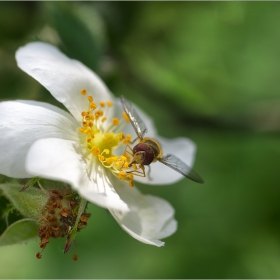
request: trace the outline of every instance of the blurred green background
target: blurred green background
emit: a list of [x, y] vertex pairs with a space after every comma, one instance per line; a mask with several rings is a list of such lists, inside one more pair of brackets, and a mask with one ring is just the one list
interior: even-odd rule
[[80, 256], [77, 262], [72, 262], [71, 253], [63, 254], [64, 240], [52, 240], [43, 253], [41, 261], [35, 258], [38, 248], [39, 239], [24, 245], [0, 248], [0, 278], [280, 278], [280, 182], [279, 167], [280, 147], [279, 142], [280, 112], [280, 2], [0, 2], [0, 100], [21, 99], [34, 99], [61, 106], [41, 85], [17, 68], [14, 55], [17, 48], [31, 41], [42, 40], [56, 45], [69, 56], [79, 60], [98, 73], [116, 96], [123, 94], [151, 115], [161, 135], [170, 138], [181, 136], [189, 137], [198, 145], [195, 169], [206, 180], [203, 186], [186, 179], [171, 186], [153, 186], [137, 185], [143, 193], [149, 193], [165, 198], [174, 206], [179, 225], [177, 233], [165, 240], [165, 247], [158, 248], [143, 244], [132, 238], [121, 229], [107, 211], [94, 205], [89, 206], [92, 213], [88, 227], [77, 236], [75, 253]]

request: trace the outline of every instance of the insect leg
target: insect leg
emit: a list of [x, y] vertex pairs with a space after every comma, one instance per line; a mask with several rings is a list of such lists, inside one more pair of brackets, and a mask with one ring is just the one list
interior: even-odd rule
[[126, 173], [130, 173], [134, 175], [134, 176], [145, 177], [146, 177], [145, 169], [144, 165], [139, 165], [137, 169], [135, 170], [129, 171]]
[[134, 144], [136, 141], [137, 139], [138, 141], [139, 137], [137, 137], [132, 141], [130, 141], [130, 144]]
[[150, 181], [152, 181], [153, 180], [151, 176], [151, 168], [149, 164], [148, 167], [148, 172], [147, 176]]
[[133, 156], [133, 150], [130, 145], [126, 145], [123, 155], [128, 158], [131, 158], [129, 157]]

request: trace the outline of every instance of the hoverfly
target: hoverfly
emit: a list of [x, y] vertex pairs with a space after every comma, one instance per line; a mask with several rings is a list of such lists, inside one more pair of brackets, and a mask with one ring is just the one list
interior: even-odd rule
[[129, 165], [130, 168], [134, 164], [139, 164], [141, 169], [143, 170], [145, 177], [144, 165], [149, 165], [153, 162], [159, 161], [169, 167], [178, 172], [184, 176], [196, 182], [200, 183], [204, 183], [203, 179], [190, 167], [174, 155], [170, 154], [163, 156], [163, 152], [159, 143], [155, 139], [144, 136], [147, 131], [146, 125], [129, 102], [122, 96], [120, 98], [122, 106], [132, 125], [136, 133], [139, 140], [140, 140], [138, 144], [133, 147], [135, 148], [128, 147], [131, 149], [133, 158]]

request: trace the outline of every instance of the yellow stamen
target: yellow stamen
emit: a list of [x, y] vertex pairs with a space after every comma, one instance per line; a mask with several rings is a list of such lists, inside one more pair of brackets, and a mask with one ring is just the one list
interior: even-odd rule
[[96, 103], [92, 102], [90, 102], [90, 108], [94, 110], [94, 109], [98, 108], [97, 107]]
[[120, 155], [120, 160], [122, 161], [126, 161], [128, 159], [126, 157], [122, 155], [121, 157]]
[[100, 151], [98, 147], [94, 146], [90, 149], [92, 150], [92, 154], [96, 156], [98, 156], [100, 153]]
[[134, 183], [131, 179], [129, 182], [129, 186], [132, 187], [134, 187]]
[[82, 128], [77, 129], [82, 133], [83, 133], [87, 134], [90, 130], [88, 129]]
[[[115, 156], [113, 153], [113, 149], [125, 143], [129, 143], [131, 139], [131, 135], [127, 134], [126, 136], [121, 132], [117, 133], [113, 132], [116, 128], [110, 131], [113, 126], [117, 126], [120, 130], [119, 124], [124, 125], [124, 121], [117, 118], [112, 118], [111, 124], [106, 128], [102, 127], [103, 123], [107, 120], [107, 113], [110, 108], [102, 109], [107, 106], [112, 108], [113, 104], [112, 101], [95, 103], [92, 96], [88, 94], [85, 107], [88, 109], [81, 112], [81, 127], [77, 129], [84, 135], [83, 139], [87, 152], [97, 157], [97, 158], [104, 168], [111, 170], [114, 175], [128, 183], [130, 187], [134, 187], [133, 178], [133, 174], [131, 173], [130, 156], [125, 154], [120, 156]], [[87, 91], [83, 89], [79, 92], [83, 95], [87, 95]], [[140, 167], [133, 163], [133, 167], [136, 172]], [[128, 117], [124, 112], [123, 116], [128, 123], [129, 121]], [[87, 159], [91, 159], [93, 157], [88, 157]], [[125, 171], [129, 169], [129, 173]]]
[[117, 126], [119, 123], [119, 119], [117, 118], [113, 118], [112, 122], [114, 126]]
[[100, 152], [99, 149], [97, 150], [92, 151], [92, 153], [94, 156], [98, 156]]
[[105, 156], [99, 155], [98, 156], [98, 157], [100, 161], [104, 161], [105, 158], [103, 157]]
[[120, 171], [118, 175], [119, 178], [121, 179], [125, 179], [126, 177], [126, 172]]
[[124, 112], [123, 111], [122, 115], [127, 123], [131, 122], [130, 121], [130, 120], [126, 113]]
[[102, 116], [103, 116], [103, 111], [101, 110], [99, 110], [95, 112], [95, 117], [98, 118]]
[[124, 170], [125, 169], [129, 168], [129, 162], [125, 162], [123, 166]]
[[125, 138], [124, 137], [123, 141], [125, 144], [129, 144], [131, 141], [132, 136], [129, 134], [127, 134]]
[[82, 95], [86, 95], [87, 94], [87, 90], [83, 89], [82, 88], [80, 92]]
[[106, 163], [110, 165], [113, 161], [114, 160], [110, 157], [108, 158], [106, 158]]

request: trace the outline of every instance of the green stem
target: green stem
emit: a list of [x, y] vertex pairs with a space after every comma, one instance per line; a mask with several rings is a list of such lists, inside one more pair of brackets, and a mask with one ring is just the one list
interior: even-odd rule
[[84, 212], [87, 205], [87, 200], [81, 198], [79, 205], [78, 211], [75, 223], [72, 229], [69, 231], [66, 243], [64, 250], [64, 253], [66, 253], [70, 248], [75, 238], [76, 237], [78, 224], [81, 216]]

